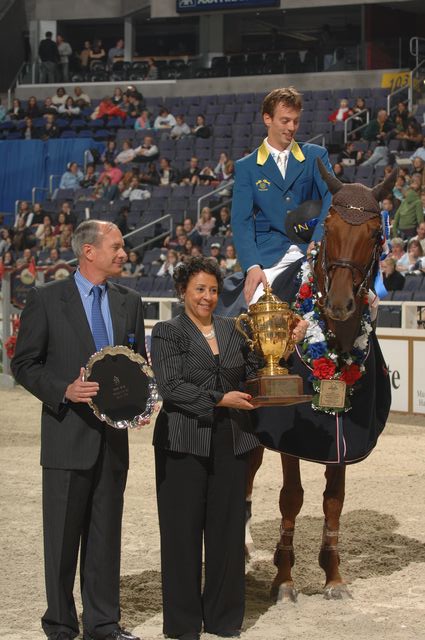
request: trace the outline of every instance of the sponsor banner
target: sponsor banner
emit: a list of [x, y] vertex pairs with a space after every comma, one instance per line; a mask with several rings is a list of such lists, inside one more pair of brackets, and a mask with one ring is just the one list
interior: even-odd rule
[[414, 341], [413, 346], [413, 386], [412, 391], [413, 399], [413, 412], [425, 414], [425, 341]]
[[176, 9], [177, 13], [208, 11], [232, 9], [250, 9], [255, 8], [278, 7], [280, 6], [280, 0], [176, 0]]
[[391, 384], [392, 401], [391, 408], [394, 411], [409, 412], [409, 340], [401, 340], [379, 337], [379, 341], [388, 370]]
[[390, 89], [389, 93], [391, 93], [402, 87], [410, 85], [410, 74], [409, 70], [404, 72], [384, 73], [383, 72], [381, 80], [381, 87]]

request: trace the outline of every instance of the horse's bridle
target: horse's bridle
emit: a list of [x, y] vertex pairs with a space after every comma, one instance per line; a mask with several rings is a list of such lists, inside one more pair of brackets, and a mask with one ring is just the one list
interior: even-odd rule
[[[353, 280], [353, 292], [355, 297], [361, 296], [368, 291], [370, 279], [372, 275], [377, 261], [382, 251], [382, 244], [380, 240], [379, 234], [377, 234], [375, 245], [372, 253], [371, 260], [366, 268], [347, 258], [340, 258], [328, 263], [326, 249], [326, 232], [321, 241], [321, 264], [324, 280], [324, 291], [321, 300], [321, 305], [325, 304], [329, 292], [330, 282], [329, 273], [335, 268], [346, 268], [351, 271]], [[360, 274], [362, 279], [358, 285], [354, 285], [354, 280], [356, 271]]]

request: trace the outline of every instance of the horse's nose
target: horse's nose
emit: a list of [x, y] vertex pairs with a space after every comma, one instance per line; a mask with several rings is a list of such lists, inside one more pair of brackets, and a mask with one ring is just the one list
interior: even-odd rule
[[344, 321], [348, 319], [352, 314], [355, 308], [354, 302], [354, 298], [350, 297], [344, 304], [339, 304], [335, 300], [333, 303], [329, 298], [326, 305], [326, 312], [328, 316], [334, 320], [340, 321]]

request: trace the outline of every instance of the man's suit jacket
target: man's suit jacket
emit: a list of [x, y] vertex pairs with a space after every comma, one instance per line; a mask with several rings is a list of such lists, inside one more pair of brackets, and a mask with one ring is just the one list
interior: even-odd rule
[[[318, 223], [313, 234], [313, 240], [319, 240], [323, 232], [323, 221], [327, 214], [330, 206], [331, 196], [319, 172], [317, 158], [321, 158], [328, 170], [332, 172], [326, 149], [317, 145], [305, 143], [294, 143], [290, 152], [284, 180], [276, 163], [264, 142], [261, 146], [248, 156], [236, 162], [231, 221], [234, 241], [241, 266], [244, 271], [256, 264], [268, 269], [282, 257], [292, 243], [285, 234], [285, 215], [306, 200], [322, 200], [322, 207]], [[307, 245], [300, 243], [300, 249], [305, 252]]]
[[[41, 436], [41, 463], [44, 467], [60, 469], [89, 469], [95, 464], [104, 441], [114, 469], [126, 469], [128, 465], [128, 438], [126, 430], [120, 431], [108, 426], [96, 418], [86, 403], [63, 402], [67, 386], [78, 377], [81, 367], [85, 366], [96, 349], [91, 331], [73, 275], [66, 279], [49, 283], [31, 290], [21, 317], [21, 323], [14, 357], [11, 364], [13, 373], [17, 381], [42, 401]], [[108, 283], [108, 297], [113, 327], [115, 344], [128, 345], [128, 334], [135, 334], [136, 351], [145, 355], [143, 311], [139, 294], [120, 285]]]
[[[255, 373], [256, 367], [255, 357], [248, 351], [242, 335], [236, 331], [234, 319], [214, 316], [214, 325], [220, 353], [220, 362], [218, 366], [210, 348], [202, 334], [186, 314], [182, 314], [166, 322], [157, 323], [153, 329], [151, 353], [153, 368], [163, 401], [163, 407], [157, 419], [154, 434], [154, 445], [169, 450], [203, 456], [209, 456], [211, 436], [215, 406], [226, 392], [240, 389], [241, 381]], [[235, 454], [241, 454], [258, 446], [258, 440], [251, 432], [251, 416], [249, 411], [229, 409], [232, 424]], [[217, 390], [217, 375], [221, 383], [222, 391]]]

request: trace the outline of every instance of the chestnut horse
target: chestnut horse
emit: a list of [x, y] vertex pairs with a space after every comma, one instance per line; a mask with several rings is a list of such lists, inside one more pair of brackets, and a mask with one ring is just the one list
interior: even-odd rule
[[[338, 551], [339, 523], [344, 501], [346, 464], [357, 462], [366, 457], [374, 447], [387, 418], [390, 404], [390, 390], [388, 376], [374, 332], [369, 335], [368, 355], [364, 362], [366, 373], [351, 397], [352, 408], [342, 417], [312, 409], [310, 404], [258, 409], [259, 421], [257, 432], [263, 445], [281, 452], [283, 486], [280, 493], [281, 530], [274, 557], [277, 572], [270, 593], [277, 599], [296, 600], [297, 594], [291, 574], [295, 559], [293, 541], [296, 520], [303, 503], [303, 491], [300, 474], [300, 458], [326, 464], [326, 485], [323, 496], [324, 528], [318, 563], [325, 573], [324, 597], [338, 599], [349, 594], [339, 571], [340, 558]], [[361, 321], [368, 294], [378, 267], [382, 246], [382, 229], [379, 200], [390, 192], [397, 176], [395, 171], [383, 182], [371, 189], [361, 184], [344, 184], [328, 173], [319, 160], [320, 171], [332, 195], [332, 203], [324, 225], [324, 233], [317, 256], [311, 260], [312, 279], [318, 293], [321, 311], [331, 345], [339, 354], [349, 354], [360, 331]], [[262, 462], [264, 447], [259, 447], [252, 452], [247, 490], [247, 525], [250, 519], [252, 487], [255, 475]], [[304, 382], [304, 393], [312, 393], [311, 383], [308, 378], [309, 371], [300, 356], [301, 350], [297, 349], [292, 358], [292, 372], [302, 375]], [[248, 525], [246, 541], [248, 556], [253, 547]], [[279, 297], [279, 285], [274, 283], [273, 290]], [[270, 429], [276, 429], [271, 436]]]

